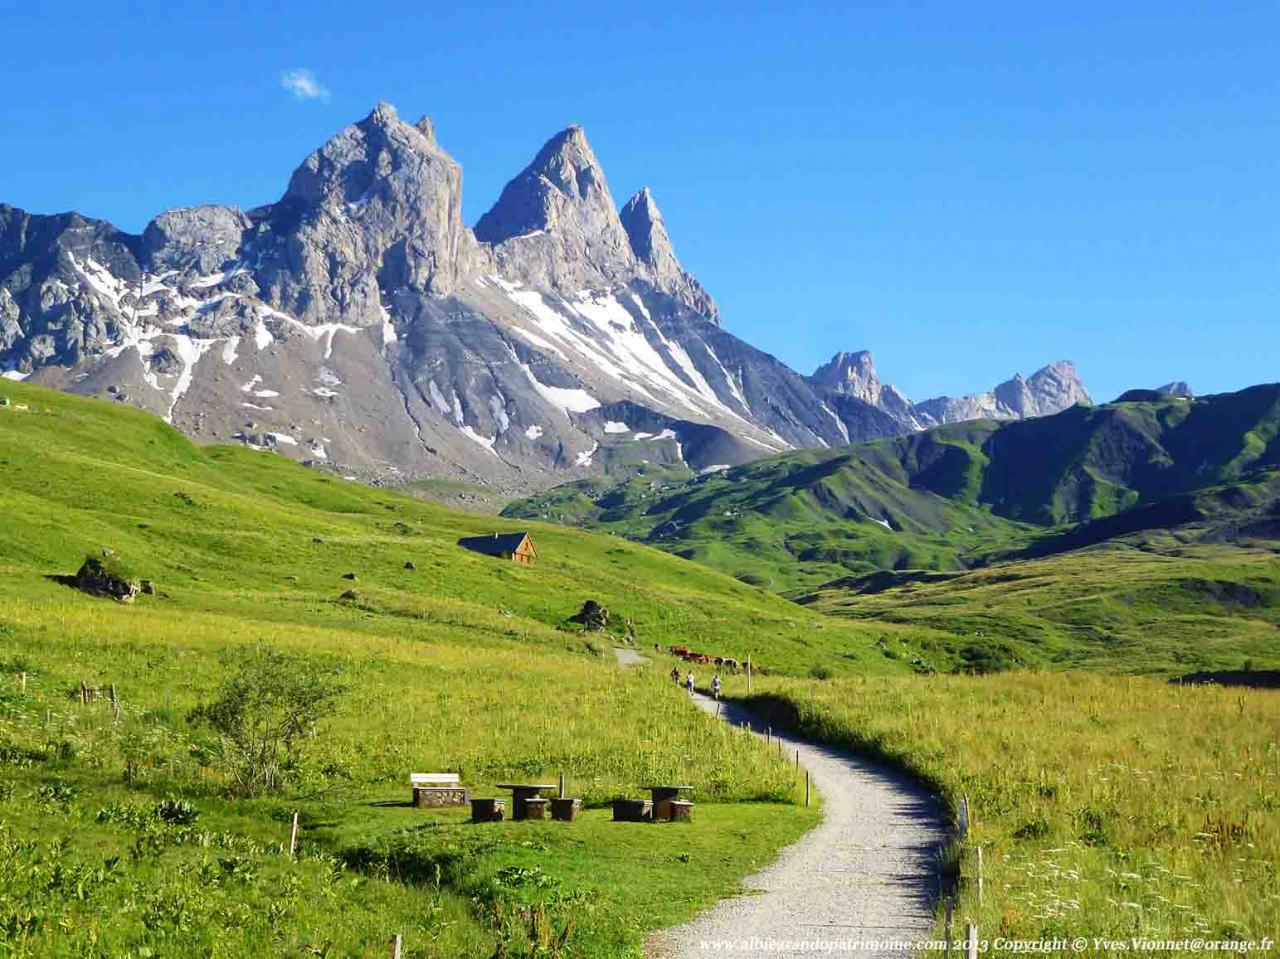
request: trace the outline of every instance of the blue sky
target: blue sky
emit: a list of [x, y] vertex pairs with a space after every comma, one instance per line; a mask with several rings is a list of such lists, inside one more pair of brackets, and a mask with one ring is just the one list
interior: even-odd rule
[[0, 200], [37, 212], [76, 209], [137, 231], [160, 209], [212, 201], [251, 206], [278, 198], [293, 168], [328, 136], [387, 98], [410, 120], [430, 112], [442, 144], [464, 165], [466, 219], [472, 224], [548, 136], [572, 122], [584, 124], [619, 203], [642, 184], [654, 190], [682, 260], [720, 300], [728, 329], [807, 372], [837, 349], [871, 348], [882, 375], [916, 398], [976, 390], [1058, 358], [1074, 359], [1097, 399], [1180, 377], [1204, 393], [1280, 379], [1280, 70], [1280, 6], [1273, 3], [811, 3], [481, 4], [222, 3], [195, 14], [161, 5], [67, 1], [8, 14], [0, 73]]

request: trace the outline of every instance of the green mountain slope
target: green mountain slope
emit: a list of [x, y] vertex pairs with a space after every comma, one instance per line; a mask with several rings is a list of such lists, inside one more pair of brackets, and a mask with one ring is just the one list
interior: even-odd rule
[[794, 595], [798, 602], [833, 616], [921, 627], [934, 635], [920, 644], [920, 656], [937, 671], [988, 671], [1023, 666], [1080, 667], [1174, 676], [1203, 670], [1280, 669], [1280, 542], [1257, 541], [1251, 546], [1161, 544], [1160, 550], [1117, 541], [1033, 560], [1012, 561], [962, 573], [884, 573], [845, 578]]
[[[714, 571], [618, 538], [585, 533], [550, 524], [505, 521], [457, 512], [292, 465], [282, 458], [233, 447], [195, 448], [176, 431], [144, 413], [7, 383], [2, 393], [31, 410], [0, 410], [0, 507], [6, 519], [0, 561], [11, 594], [46, 591], [45, 574], [74, 573], [85, 555], [109, 547], [162, 587], [164, 609], [252, 610], [254, 617], [302, 622], [349, 623], [382, 616], [388, 624], [406, 620], [446, 623], [466, 633], [528, 634], [531, 641], [581, 648], [581, 641], [556, 630], [590, 598], [613, 610], [617, 635], [630, 617], [640, 645], [681, 643], [740, 658], [749, 653], [783, 671], [806, 672], [816, 660], [841, 669], [855, 666], [874, 637], [833, 627], [822, 617], [798, 614], [794, 605]], [[528, 570], [462, 550], [456, 540], [498, 530], [529, 529], [540, 552], [540, 563]], [[355, 602], [337, 601], [349, 587], [359, 595]]]
[[[1051, 417], [1005, 423], [981, 421], [946, 426], [913, 435], [834, 450], [788, 454], [711, 475], [678, 481], [662, 476], [639, 477], [613, 487], [574, 483], [508, 506], [506, 515], [543, 518], [613, 531], [713, 565], [746, 580], [784, 589], [884, 569], [960, 570], [1019, 553], [1041, 553], [1105, 539], [1103, 525], [1069, 535], [1079, 525], [1128, 514], [1131, 522], [1115, 524], [1118, 531], [1179, 526], [1216, 516], [1222, 529], [1237, 508], [1264, 527], [1273, 498], [1268, 471], [1280, 470], [1280, 384], [1188, 401], [1166, 394], [1137, 392], [1097, 407], [1075, 407]], [[1236, 490], [1210, 499], [1200, 494], [1213, 487]]]

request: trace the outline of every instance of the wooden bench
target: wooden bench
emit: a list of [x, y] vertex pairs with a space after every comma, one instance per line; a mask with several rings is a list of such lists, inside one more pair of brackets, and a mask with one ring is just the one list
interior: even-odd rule
[[462, 786], [459, 774], [447, 773], [412, 773], [410, 777], [414, 806], [420, 808], [434, 808], [450, 806], [466, 806], [470, 800], [470, 790]]

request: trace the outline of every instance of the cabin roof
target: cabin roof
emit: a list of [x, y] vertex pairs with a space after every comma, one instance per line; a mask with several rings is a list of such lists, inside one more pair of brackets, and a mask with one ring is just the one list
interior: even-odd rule
[[489, 535], [460, 538], [458, 545], [469, 550], [488, 555], [503, 555], [515, 553], [528, 536], [528, 532], [516, 532], [512, 533], [496, 533]]

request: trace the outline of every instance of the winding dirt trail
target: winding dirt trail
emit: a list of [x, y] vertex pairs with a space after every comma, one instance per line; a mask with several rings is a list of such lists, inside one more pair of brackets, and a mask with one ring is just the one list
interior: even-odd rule
[[[723, 900], [688, 924], [653, 934], [645, 948], [650, 959], [682, 959], [841, 956], [902, 956], [911, 952], [901, 944], [929, 938], [933, 928], [933, 906], [938, 890], [938, 853], [947, 836], [941, 803], [918, 784], [895, 770], [832, 749], [777, 735], [792, 757], [797, 749], [823, 799], [824, 820], [772, 864], [744, 881], [744, 896]], [[721, 718], [734, 723], [749, 721], [751, 716], [732, 704], [724, 703]], [[698, 706], [715, 714], [716, 703], [697, 695]]]

